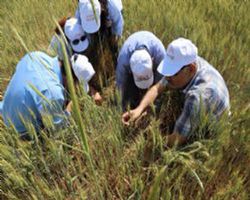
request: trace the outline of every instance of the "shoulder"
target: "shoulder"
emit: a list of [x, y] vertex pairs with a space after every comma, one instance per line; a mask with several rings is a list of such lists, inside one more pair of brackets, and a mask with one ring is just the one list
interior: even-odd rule
[[108, 2], [118, 9], [120, 11], [122, 11], [123, 7], [122, 2], [121, 0], [108, 0]]

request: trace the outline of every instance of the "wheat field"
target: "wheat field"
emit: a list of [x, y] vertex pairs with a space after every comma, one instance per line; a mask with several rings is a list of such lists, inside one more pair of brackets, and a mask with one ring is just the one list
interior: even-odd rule
[[[6, 128], [0, 118], [0, 199], [137, 199], [202, 199], [250, 199], [250, 172], [249, 168], [250, 158], [250, 78], [249, 62], [250, 30], [250, 15], [246, 13], [250, 6], [250, 1], [244, 0], [211, 0], [207, 1], [191, 0], [147, 0], [141, 1], [123, 0], [125, 26], [123, 36], [119, 42], [120, 46], [131, 33], [141, 30], [149, 30], [159, 37], [166, 47], [174, 39], [181, 36], [191, 39], [198, 47], [200, 55], [210, 62], [223, 76], [229, 88], [232, 114], [230, 119], [226, 118], [213, 130], [217, 133], [211, 138], [199, 140], [180, 148], [164, 149], [164, 142], [166, 134], [161, 131], [158, 124], [167, 122], [151, 117], [144, 126], [140, 125], [124, 128], [121, 122], [121, 110], [118, 93], [114, 91], [114, 82], [104, 88], [105, 104], [101, 107], [95, 105], [89, 97], [78, 91], [74, 96], [79, 105], [77, 113], [73, 113], [70, 126], [62, 130], [43, 132], [43, 138], [42, 142], [37, 138], [31, 142], [24, 142], [18, 139], [17, 133], [11, 128]], [[54, 21], [66, 16], [74, 15], [77, 1], [57, 0], [0, 0], [0, 99], [3, 95], [8, 83], [15, 70], [16, 65], [26, 52], [37, 50], [46, 51], [56, 25]]]

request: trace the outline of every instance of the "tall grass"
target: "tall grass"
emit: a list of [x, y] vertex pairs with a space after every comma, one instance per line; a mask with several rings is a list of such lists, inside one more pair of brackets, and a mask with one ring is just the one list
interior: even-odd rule
[[[105, 199], [249, 199], [250, 177], [249, 165], [250, 161], [250, 91], [249, 85], [250, 73], [248, 66], [249, 58], [248, 49], [250, 45], [249, 32], [249, 16], [247, 11], [250, 5], [249, 1], [223, 0], [200, 1], [196, 0], [150, 0], [140, 1], [124, 0], [125, 31], [120, 44], [132, 33], [139, 30], [149, 30], [155, 33], [163, 42], [165, 46], [174, 39], [181, 36], [189, 38], [198, 46], [200, 55], [206, 59], [222, 73], [230, 90], [232, 116], [228, 124], [228, 119], [224, 119], [220, 125], [213, 131], [219, 132], [211, 139], [203, 139], [181, 148], [168, 150], [164, 149], [165, 134], [161, 133], [159, 127], [160, 121], [152, 117], [151, 122], [146, 128], [132, 127], [125, 129], [120, 122], [121, 108], [116, 102], [116, 94], [112, 86], [102, 89], [106, 99], [103, 107], [96, 106], [89, 97], [78, 92], [79, 109], [84, 126], [82, 128], [88, 139], [87, 143], [96, 177], [92, 174], [90, 164], [82, 146], [81, 130], [74, 115], [68, 128], [56, 132], [42, 133], [44, 140], [43, 144], [38, 140], [28, 143], [20, 141], [14, 129], [5, 127], [0, 119], [0, 199], [100, 199], [97, 185]], [[77, 1], [62, 1], [28, 0], [19, 1], [9, 0], [1, 0], [0, 5], [0, 92], [4, 93], [9, 79], [14, 72], [16, 64], [26, 51], [14, 32], [13, 27], [18, 33], [29, 50], [46, 50], [53, 33], [55, 25], [53, 18], [59, 19], [63, 16], [73, 14]]]

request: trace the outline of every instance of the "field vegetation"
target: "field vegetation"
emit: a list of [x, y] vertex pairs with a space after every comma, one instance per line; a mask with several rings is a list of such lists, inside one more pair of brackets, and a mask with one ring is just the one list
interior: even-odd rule
[[[0, 118], [0, 199], [134, 199], [239, 199], [249, 199], [250, 189], [250, 82], [249, 54], [250, 40], [250, 15], [246, 13], [250, 6], [250, 1], [242, 0], [211, 0], [207, 1], [195, 0], [146, 0], [142, 1], [128, 0], [123, 0], [125, 25], [124, 33], [119, 45], [132, 33], [139, 30], [149, 30], [156, 34], [163, 42], [165, 46], [174, 39], [181, 36], [191, 39], [199, 48], [199, 54], [217, 68], [224, 77], [230, 92], [232, 115], [230, 119], [225, 117], [219, 125], [212, 127], [213, 134], [211, 138], [202, 138], [183, 147], [168, 149], [164, 147], [166, 132], [161, 131], [159, 124], [168, 124], [168, 120], [163, 121], [152, 116], [143, 124], [138, 123], [131, 127], [125, 129], [121, 123], [121, 109], [119, 103], [119, 95], [115, 92], [113, 83], [103, 89], [106, 103], [101, 107], [95, 105], [89, 97], [78, 91], [76, 99], [75, 92], [71, 93], [75, 105], [79, 104], [72, 116], [70, 126], [59, 131], [55, 131], [52, 125], [48, 131], [42, 133], [42, 141], [36, 137], [33, 142], [24, 142], [18, 139], [18, 135], [13, 128], [6, 128]], [[56, 25], [54, 21], [66, 16], [74, 15], [77, 1], [59, 0], [0, 0], [0, 95], [4, 95], [8, 83], [15, 70], [16, 65], [26, 52], [38, 50], [46, 51]], [[172, 95], [166, 92], [166, 96]]]

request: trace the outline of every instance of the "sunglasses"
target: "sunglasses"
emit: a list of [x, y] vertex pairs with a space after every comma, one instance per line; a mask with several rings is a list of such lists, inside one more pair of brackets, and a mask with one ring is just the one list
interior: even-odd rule
[[74, 45], [78, 45], [80, 41], [84, 41], [87, 37], [88, 36], [84, 35], [79, 38], [81, 39], [76, 39], [72, 41], [73, 46]]

